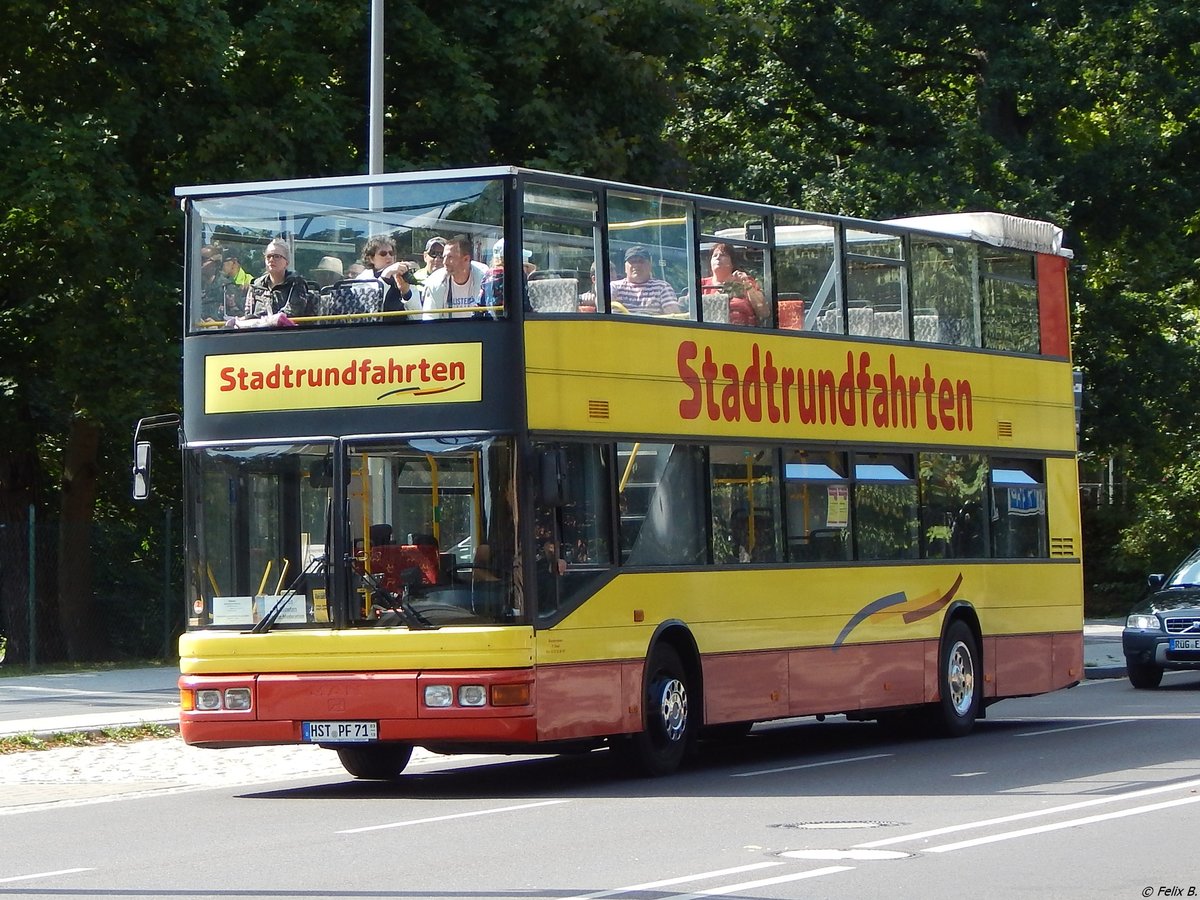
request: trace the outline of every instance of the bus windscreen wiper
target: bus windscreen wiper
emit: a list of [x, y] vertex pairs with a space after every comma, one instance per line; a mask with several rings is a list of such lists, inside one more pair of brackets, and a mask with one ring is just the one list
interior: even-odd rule
[[285, 592], [262, 618], [247, 633], [258, 634], [267, 632], [274, 624], [292, 599], [296, 596], [299, 589], [303, 584], [306, 575], [313, 574], [323, 570], [326, 557], [322, 556], [314, 557], [296, 577]]
[[[430, 630], [439, 628], [413, 607], [410, 598], [412, 588], [422, 583], [422, 576], [419, 568], [411, 567], [401, 571], [400, 576], [402, 587], [401, 593], [397, 593], [385, 587], [377, 574], [364, 571], [358, 573], [360, 578], [369, 586], [372, 594], [372, 608], [382, 614], [392, 611], [398, 614], [401, 620], [411, 630]], [[373, 601], [378, 596], [387, 602], [377, 604]]]

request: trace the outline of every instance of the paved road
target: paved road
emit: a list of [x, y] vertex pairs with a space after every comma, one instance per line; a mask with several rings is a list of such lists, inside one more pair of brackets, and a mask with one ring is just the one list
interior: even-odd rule
[[75, 672], [0, 678], [0, 736], [90, 730], [151, 722], [172, 723], [178, 718], [178, 669], [173, 667], [148, 667], [135, 669]]
[[[958, 742], [900, 738], [869, 724], [805, 721], [765, 726], [747, 740], [709, 746], [693, 766], [669, 780], [629, 779], [613, 770], [605, 753], [526, 761], [504, 758], [422, 759], [399, 784], [355, 783], [315, 747], [204, 751], [184, 747], [178, 739], [0, 756], [0, 814], [7, 853], [0, 855], [0, 893], [29, 897], [388, 896], [459, 898], [671, 897], [734, 896], [763, 900], [814, 896], [961, 897], [964, 885], [984, 885], [987, 896], [1065, 898], [1185, 896], [1197, 882], [1187, 843], [1199, 800], [1200, 766], [1193, 749], [1200, 679], [1193, 673], [1170, 673], [1160, 691], [1135, 691], [1124, 679], [1092, 680], [1074, 690], [998, 704], [974, 736]], [[1151, 834], [1155, 846], [1130, 857], [1130, 834]], [[220, 865], [196, 866], [197, 848]], [[526, 842], [538, 852], [513, 855]]]

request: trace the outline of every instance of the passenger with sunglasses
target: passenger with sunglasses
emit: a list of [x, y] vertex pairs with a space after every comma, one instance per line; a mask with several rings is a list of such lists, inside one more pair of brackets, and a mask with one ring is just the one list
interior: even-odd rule
[[394, 240], [389, 235], [376, 235], [369, 238], [362, 251], [363, 271], [357, 276], [357, 280], [378, 280], [383, 282], [385, 291], [383, 311], [398, 311], [406, 308], [420, 309], [420, 301], [408, 280], [412, 276], [412, 263], [397, 260]]
[[428, 277], [443, 266], [444, 252], [446, 242], [444, 238], [434, 236], [425, 243], [424, 258], [425, 265], [413, 272], [410, 280], [419, 285], [424, 285]]

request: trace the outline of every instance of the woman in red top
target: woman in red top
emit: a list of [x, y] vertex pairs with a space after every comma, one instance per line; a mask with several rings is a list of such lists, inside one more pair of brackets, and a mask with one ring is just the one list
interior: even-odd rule
[[729, 320], [731, 324], [751, 325], [770, 324], [770, 308], [761, 289], [752, 276], [739, 269], [735, 269], [733, 250], [728, 244], [718, 243], [712, 247], [710, 259], [711, 275], [701, 279], [702, 294], [725, 293], [730, 295]]

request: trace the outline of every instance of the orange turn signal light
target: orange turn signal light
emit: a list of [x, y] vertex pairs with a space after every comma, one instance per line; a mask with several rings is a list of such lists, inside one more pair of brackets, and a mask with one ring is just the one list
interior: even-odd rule
[[518, 683], [516, 684], [499, 684], [491, 686], [491, 705], [497, 707], [527, 706], [530, 702], [530, 685], [526, 683]]

